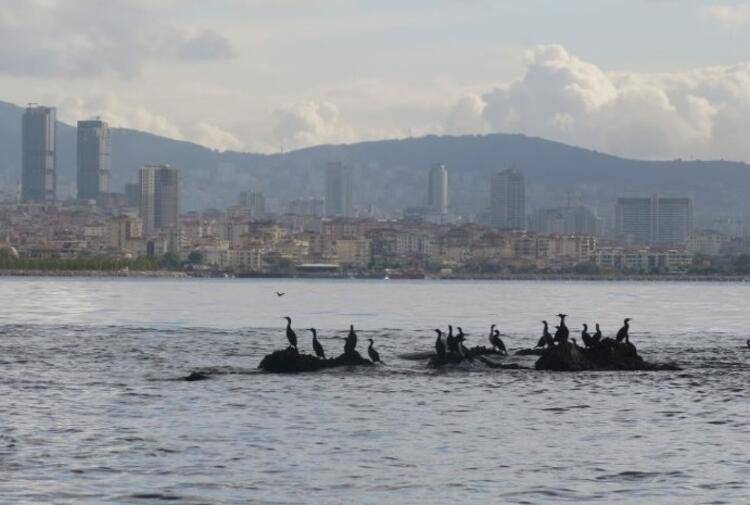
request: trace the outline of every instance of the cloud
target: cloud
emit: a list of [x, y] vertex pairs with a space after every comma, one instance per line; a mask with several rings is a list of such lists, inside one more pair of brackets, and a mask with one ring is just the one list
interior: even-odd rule
[[215, 125], [202, 122], [198, 122], [188, 133], [188, 137], [193, 141], [199, 144], [215, 149], [223, 151], [227, 150], [240, 151], [245, 147], [243, 142], [233, 134]]
[[750, 159], [750, 144], [746, 140], [750, 127], [750, 65], [704, 68], [685, 72], [654, 74], [632, 73], [609, 73], [570, 54], [560, 46], [539, 46], [528, 53], [525, 73], [522, 78], [484, 93], [482, 99], [486, 105], [480, 114], [494, 132], [520, 132], [620, 155], [645, 158], [704, 157]]
[[729, 28], [736, 28], [750, 23], [750, 3], [742, 3], [733, 5], [715, 5], [704, 8], [704, 16], [710, 20], [715, 21]]
[[489, 126], [483, 115], [486, 104], [480, 96], [473, 94], [467, 94], [459, 99], [450, 111], [446, 120], [445, 132], [451, 134], [479, 134], [488, 132]]
[[356, 137], [352, 128], [344, 123], [341, 118], [338, 107], [329, 101], [320, 101], [306, 100], [286, 104], [274, 110], [274, 125], [273, 130], [274, 140], [282, 144], [286, 149], [290, 149], [328, 143], [339, 143], [353, 141]]
[[235, 51], [230, 41], [218, 32], [179, 24], [171, 20], [169, 10], [150, 7], [144, 2], [121, 0], [108, 0], [105, 8], [101, 2], [90, 0], [4, 0], [0, 18], [0, 73], [23, 76], [79, 78], [113, 73], [122, 78], [131, 78], [139, 73], [145, 64], [157, 61], [215, 61], [235, 57]]

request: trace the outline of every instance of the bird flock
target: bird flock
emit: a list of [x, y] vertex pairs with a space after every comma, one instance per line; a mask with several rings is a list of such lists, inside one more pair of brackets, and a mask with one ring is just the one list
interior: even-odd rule
[[[472, 353], [465, 347], [466, 335], [460, 326], [456, 326], [456, 334], [454, 335], [453, 326], [449, 324], [447, 333], [440, 329], [435, 329], [437, 336], [435, 343], [435, 349], [437, 356], [440, 360], [445, 360], [448, 353], [455, 353], [463, 359], [472, 360]], [[556, 315], [560, 320], [553, 337], [549, 330], [549, 324], [546, 320], [542, 320], [543, 328], [542, 335], [539, 339], [535, 349], [543, 349], [565, 344], [570, 340], [577, 346], [576, 338], [570, 338], [570, 331], [566, 323], [567, 314], [560, 314]], [[584, 322], [581, 334], [582, 342], [586, 348], [596, 347], [613, 340], [603, 337], [599, 323], [595, 323], [595, 332], [591, 335], [588, 330], [588, 325]], [[489, 334], [489, 342], [491, 346], [491, 351], [503, 355], [508, 355], [507, 347], [501, 338], [501, 332], [496, 328], [496, 324], [491, 324]], [[344, 354], [350, 355], [356, 351], [358, 339], [354, 326], [350, 325], [349, 333], [344, 339]], [[298, 352], [298, 338], [292, 327], [291, 317], [285, 316], [286, 324], [286, 336], [291, 349]], [[312, 335], [312, 346], [316, 356], [321, 359], [327, 359], [324, 349], [317, 336], [317, 330], [313, 328], [308, 328]], [[632, 318], [625, 318], [622, 326], [618, 331], [614, 340], [618, 343], [624, 342], [629, 343], [629, 324]], [[368, 339], [369, 345], [367, 350], [370, 360], [374, 363], [383, 363], [378, 352], [374, 347], [374, 339]]]
[[[358, 338], [353, 325], [350, 325], [349, 333], [345, 339], [344, 348], [344, 354], [349, 355], [354, 354], [358, 342]], [[292, 327], [292, 320], [288, 315], [283, 318], [287, 321], [286, 332], [286, 336], [290, 346], [294, 351], [298, 351], [298, 339], [296, 333]], [[321, 359], [327, 359], [324, 348], [317, 337], [317, 330], [314, 328], [307, 328], [312, 334], [312, 345], [316, 356]], [[378, 352], [374, 347], [374, 343], [373, 339], [368, 339], [369, 343], [368, 350], [368, 356], [373, 363], [379, 363], [384, 364], [381, 360]]]

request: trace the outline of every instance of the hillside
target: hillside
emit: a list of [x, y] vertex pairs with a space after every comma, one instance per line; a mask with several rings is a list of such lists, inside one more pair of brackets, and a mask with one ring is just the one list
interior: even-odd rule
[[[497, 134], [478, 136], [441, 137], [437, 136], [308, 148], [283, 154], [267, 155], [214, 151], [194, 144], [127, 129], [113, 129], [112, 164], [112, 190], [122, 191], [126, 182], [134, 181], [137, 168], [147, 163], [168, 163], [184, 169], [184, 205], [186, 209], [223, 208], [242, 189], [263, 189], [272, 205], [291, 198], [322, 194], [324, 164], [330, 160], [340, 160], [353, 164], [355, 171], [355, 200], [360, 204], [395, 210], [424, 202], [426, 174], [431, 164], [439, 162], [448, 165], [451, 206], [461, 212], [477, 212], [487, 203], [489, 177], [497, 170], [515, 164], [527, 177], [527, 200], [530, 208], [563, 204], [568, 192], [574, 192], [607, 214], [618, 195], [660, 192], [693, 196], [698, 215], [738, 215], [750, 213], [750, 200], [746, 196], [750, 183], [750, 166], [743, 163], [719, 161], [644, 161], [624, 159], [541, 139], [519, 135]], [[0, 181], [6, 190], [16, 186], [20, 177], [20, 140], [21, 108], [0, 101]], [[61, 197], [75, 192], [75, 128], [60, 123], [58, 160]]]

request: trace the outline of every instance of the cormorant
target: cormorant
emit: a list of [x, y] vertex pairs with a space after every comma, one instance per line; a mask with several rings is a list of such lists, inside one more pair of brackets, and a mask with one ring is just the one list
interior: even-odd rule
[[583, 329], [581, 333], [582, 340], [584, 344], [585, 347], [592, 347], [594, 344], [593, 338], [588, 332], [588, 327], [586, 323], [583, 324]]
[[463, 339], [464, 339], [465, 335], [461, 327], [457, 327], [458, 333], [456, 338], [458, 339], [459, 337]]
[[374, 343], [372, 339], [368, 339], [370, 343], [369, 347], [368, 348], [368, 354], [370, 358], [373, 363], [379, 363], [384, 364], [380, 359], [379, 353], [372, 347]]
[[446, 346], [443, 340], [443, 335], [441, 329], [435, 329], [437, 336], [435, 344], [435, 349], [439, 360], [444, 361], [446, 358]]
[[629, 343], [629, 334], [628, 336], [629, 328], [629, 321], [632, 319], [627, 317], [624, 321], [623, 326], [618, 332], [616, 336], [616, 341], [619, 343], [624, 341]]
[[543, 329], [543, 334], [540, 338], [538, 342], [537, 347], [546, 347], [544, 346], [551, 347], [554, 345], [554, 339], [548, 330], [548, 323], [545, 319], [542, 322], [544, 326]]
[[492, 324], [490, 328], [489, 337], [488, 335], [489, 341], [490, 343], [494, 350], [494, 346], [495, 346], [493, 338], [494, 338], [494, 332], [496, 325], [497, 324]]
[[602, 336], [602, 332], [601, 332], [599, 323], [596, 323], [595, 326], [596, 330], [592, 338], [595, 345], [601, 342]]
[[355, 331], [353, 325], [350, 325], [350, 330], [348, 335], [345, 340], [345, 344], [344, 351], [345, 354], [351, 354], [355, 350], [357, 343], [357, 336]]
[[458, 343], [457, 339], [453, 335], [453, 329], [452, 325], [448, 325], [449, 330], [446, 338], [446, 342], [448, 351], [453, 352], [458, 352]]
[[508, 355], [506, 347], [504, 343], [501, 339], [499, 330], [495, 329], [491, 341], [493, 346], [493, 350], [497, 347], [498, 351], [505, 355]]
[[569, 330], [565, 323], [566, 314], [557, 314], [560, 319], [560, 324], [557, 328], [556, 334], [553, 341], [561, 343], [567, 342], [569, 335]]
[[283, 319], [287, 319], [286, 336], [291, 346], [296, 350], [297, 348], [297, 337], [295, 331], [291, 327], [291, 318], [286, 315]]
[[473, 361], [473, 356], [472, 358], [468, 350], [463, 344], [465, 338], [462, 334], [462, 336], [456, 338], [458, 352], [463, 359], [468, 359], [469, 361]]
[[317, 333], [315, 328], [309, 328], [309, 331], [311, 331], [313, 336], [312, 343], [314, 351], [317, 357], [322, 359], [326, 359], [325, 353], [323, 348], [317, 338]]

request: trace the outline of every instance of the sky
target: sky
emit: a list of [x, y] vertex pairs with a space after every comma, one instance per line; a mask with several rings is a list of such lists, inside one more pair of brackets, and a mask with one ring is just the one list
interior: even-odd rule
[[58, 107], [58, 117], [69, 123], [99, 115], [112, 124], [196, 142], [215, 148], [271, 153], [320, 144], [439, 134], [524, 133], [623, 156], [648, 159], [703, 158], [750, 161], [750, 1], [660, 0], [13, 0], [0, 0], [0, 99], [22, 105], [34, 102]]

